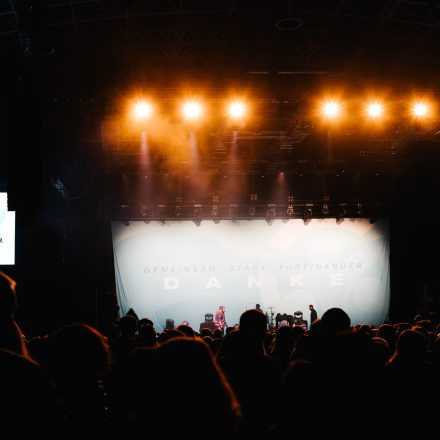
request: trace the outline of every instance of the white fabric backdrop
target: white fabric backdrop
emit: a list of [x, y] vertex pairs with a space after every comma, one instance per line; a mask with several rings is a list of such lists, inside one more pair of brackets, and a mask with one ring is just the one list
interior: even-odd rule
[[140, 317], [148, 317], [154, 321], [157, 330], [163, 329], [167, 318], [173, 319], [178, 326], [185, 319], [197, 331], [207, 312], [215, 313], [219, 305], [225, 305], [227, 325], [238, 323], [241, 313], [258, 303], [270, 314], [269, 307], [273, 307], [274, 312], [292, 314], [298, 310], [302, 311], [306, 320], [310, 319], [308, 305], [312, 303], [320, 316], [330, 307], [341, 307], [351, 316], [352, 324], [364, 323], [380, 324], [387, 318], [390, 298], [389, 243], [388, 219], [381, 219], [372, 224], [366, 219], [346, 219], [338, 225], [334, 219], [315, 219], [305, 225], [302, 220], [280, 220], [269, 222], [263, 220], [221, 221], [217, 223], [206, 220], [198, 225], [191, 221], [167, 222], [149, 222], [135, 221], [126, 226], [120, 222], [112, 222], [113, 242], [117, 292], [121, 315], [132, 307]]

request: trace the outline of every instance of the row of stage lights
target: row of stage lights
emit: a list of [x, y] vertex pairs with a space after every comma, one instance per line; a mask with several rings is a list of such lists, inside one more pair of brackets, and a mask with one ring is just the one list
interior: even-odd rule
[[[343, 117], [348, 111], [343, 101], [338, 100], [328, 99], [321, 102], [317, 108], [317, 113], [323, 118], [330, 121], [335, 121]], [[431, 101], [421, 99], [408, 102], [404, 111], [407, 116], [419, 120], [425, 120], [434, 117], [434, 106]], [[180, 114], [183, 119], [189, 122], [201, 121], [206, 114], [206, 107], [202, 101], [194, 99], [182, 102], [180, 108]], [[249, 115], [250, 106], [245, 100], [233, 100], [225, 105], [224, 114], [232, 121], [243, 122]], [[362, 113], [368, 119], [377, 121], [382, 120], [388, 116], [391, 111], [384, 101], [378, 100], [373, 100], [366, 103], [363, 107]], [[145, 122], [153, 118], [156, 112], [156, 107], [151, 101], [139, 100], [132, 105], [131, 113], [135, 120]]]
[[[202, 118], [204, 113], [204, 106], [201, 101], [193, 100], [187, 100], [181, 105], [180, 112], [183, 118], [188, 121], [196, 121]], [[154, 113], [154, 107], [152, 103], [147, 101], [139, 101], [133, 105], [133, 115], [135, 119], [145, 121], [151, 118]], [[227, 114], [229, 118], [236, 120], [242, 120], [246, 117], [248, 110], [247, 105], [242, 101], [232, 101], [227, 108]]]
[[[265, 205], [253, 205], [241, 206], [237, 204], [223, 205], [214, 204], [210, 206], [199, 204], [195, 204], [192, 206], [183, 206], [178, 202], [173, 206], [168, 206], [160, 204], [156, 207], [148, 206], [139, 206], [138, 215], [132, 215], [134, 219], [167, 221], [189, 219], [193, 220], [200, 223], [204, 220], [221, 221], [219, 220], [262, 219], [269, 221], [277, 219], [301, 219], [306, 223], [315, 218], [319, 219], [326, 218], [334, 218], [338, 222], [342, 221], [346, 218], [355, 218], [364, 217], [365, 211], [362, 203], [358, 202], [354, 203], [345, 203], [331, 204], [327, 201], [320, 203], [305, 203], [298, 205], [291, 201], [286, 205], [279, 205], [272, 203]], [[128, 204], [120, 207], [123, 208], [129, 208]]]

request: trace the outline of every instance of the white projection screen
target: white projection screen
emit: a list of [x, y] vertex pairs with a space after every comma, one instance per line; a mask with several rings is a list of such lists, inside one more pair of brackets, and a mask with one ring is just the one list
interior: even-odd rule
[[198, 224], [191, 221], [112, 222], [116, 285], [121, 317], [132, 307], [140, 318], [147, 317], [153, 320], [157, 332], [165, 327], [166, 319], [173, 319], [176, 326], [186, 320], [197, 331], [207, 313], [215, 313], [219, 305], [225, 306], [227, 326], [238, 324], [241, 313], [258, 303], [270, 314], [269, 306], [276, 313], [293, 315], [297, 311], [302, 311], [305, 319], [309, 320], [309, 303], [314, 305], [319, 317], [329, 308], [340, 307], [348, 313], [353, 324], [368, 323], [379, 325], [388, 317], [390, 297], [389, 238], [388, 220], [380, 219], [371, 224], [368, 219], [346, 219], [338, 224], [334, 219], [313, 219], [306, 225], [301, 219], [287, 220], [277, 219], [269, 223], [265, 220], [217, 221], [205, 220]]

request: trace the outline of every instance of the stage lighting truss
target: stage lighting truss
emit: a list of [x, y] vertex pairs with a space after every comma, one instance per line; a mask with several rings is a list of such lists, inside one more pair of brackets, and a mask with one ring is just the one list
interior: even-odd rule
[[[421, 95], [406, 100], [400, 89], [387, 98], [383, 96], [366, 97], [358, 95], [348, 96], [336, 96], [330, 91], [321, 97], [316, 96], [316, 100], [303, 100], [296, 98], [280, 101], [284, 104], [289, 105], [294, 103], [297, 109], [291, 116], [292, 126], [288, 137], [284, 136], [280, 141], [282, 148], [292, 148], [312, 132], [314, 127], [323, 123], [330, 127], [336, 127], [340, 122], [345, 128], [345, 132], [350, 131], [347, 127], [354, 124], [356, 130], [361, 120], [375, 129], [382, 127], [387, 123], [391, 123], [391, 129], [394, 134], [395, 122], [399, 122], [404, 131], [414, 133], [415, 128], [432, 122], [436, 123], [439, 107], [439, 98], [437, 89], [425, 92]], [[206, 112], [210, 109], [209, 120], [221, 120], [222, 127], [226, 127], [230, 130], [230, 123], [241, 123], [238, 130], [234, 130], [239, 136], [243, 135], [248, 137], [256, 134], [254, 129], [248, 127], [245, 134], [243, 122], [248, 116], [248, 107], [252, 108], [254, 103], [261, 112], [265, 112], [265, 105], [271, 105], [279, 100], [279, 97], [263, 98], [255, 97], [250, 100], [236, 100], [231, 102], [229, 97], [222, 97], [214, 96], [203, 100], [195, 96], [182, 102], [181, 98], [175, 98], [165, 97], [159, 100], [166, 105], [145, 100], [136, 101], [127, 110], [136, 121], [144, 121], [153, 117], [170, 117], [162, 112], [156, 116], [156, 106], [168, 109], [175, 107], [172, 113], [180, 109], [181, 114], [190, 124], [204, 118]], [[120, 122], [114, 119], [109, 123], [102, 120], [103, 148], [117, 151], [119, 146], [120, 131], [118, 127]], [[257, 115], [256, 120], [264, 119], [264, 113]], [[265, 131], [268, 136], [274, 132], [270, 129]], [[257, 134], [261, 137], [263, 131], [259, 130]], [[252, 128], [252, 117], [248, 122]], [[391, 138], [390, 145], [396, 145]], [[170, 107], [170, 102], [175, 102]]]
[[338, 224], [346, 218], [376, 218], [381, 215], [385, 215], [383, 202], [376, 202], [366, 205], [363, 201], [355, 200], [330, 203], [328, 196], [322, 201], [307, 201], [297, 200], [293, 202], [282, 204], [269, 203], [231, 204], [214, 203], [205, 207], [202, 203], [190, 202], [183, 203], [181, 196], [175, 198], [175, 203], [152, 205], [131, 205], [127, 204], [114, 206], [110, 217], [115, 220], [135, 220], [150, 221], [154, 220], [164, 222], [168, 220], [194, 220], [198, 223], [207, 218], [217, 222], [221, 220], [258, 219], [264, 219], [270, 221], [277, 219], [285, 219], [289, 220], [302, 219], [306, 225], [312, 218], [334, 218]]

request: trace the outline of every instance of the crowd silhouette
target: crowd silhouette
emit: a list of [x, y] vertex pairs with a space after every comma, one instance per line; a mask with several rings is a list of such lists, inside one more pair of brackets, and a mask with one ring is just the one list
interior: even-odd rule
[[349, 315], [339, 308], [329, 309], [307, 329], [285, 326], [269, 331], [266, 315], [256, 309], [248, 310], [241, 315], [238, 329], [230, 327], [224, 333], [204, 328], [198, 333], [186, 323], [157, 333], [151, 320], [131, 312], [100, 331], [83, 323], [68, 325], [46, 335], [30, 337], [23, 334], [14, 317], [16, 304], [15, 281], [0, 272], [0, 386], [3, 403], [1, 432], [15, 438], [76, 439], [150, 438], [154, 432], [165, 438], [196, 439], [246, 439], [328, 435], [341, 437], [394, 435], [416, 430], [421, 436], [436, 428], [436, 400], [440, 386], [440, 325], [420, 316], [409, 322], [385, 323], [377, 328], [367, 323], [352, 326]]

